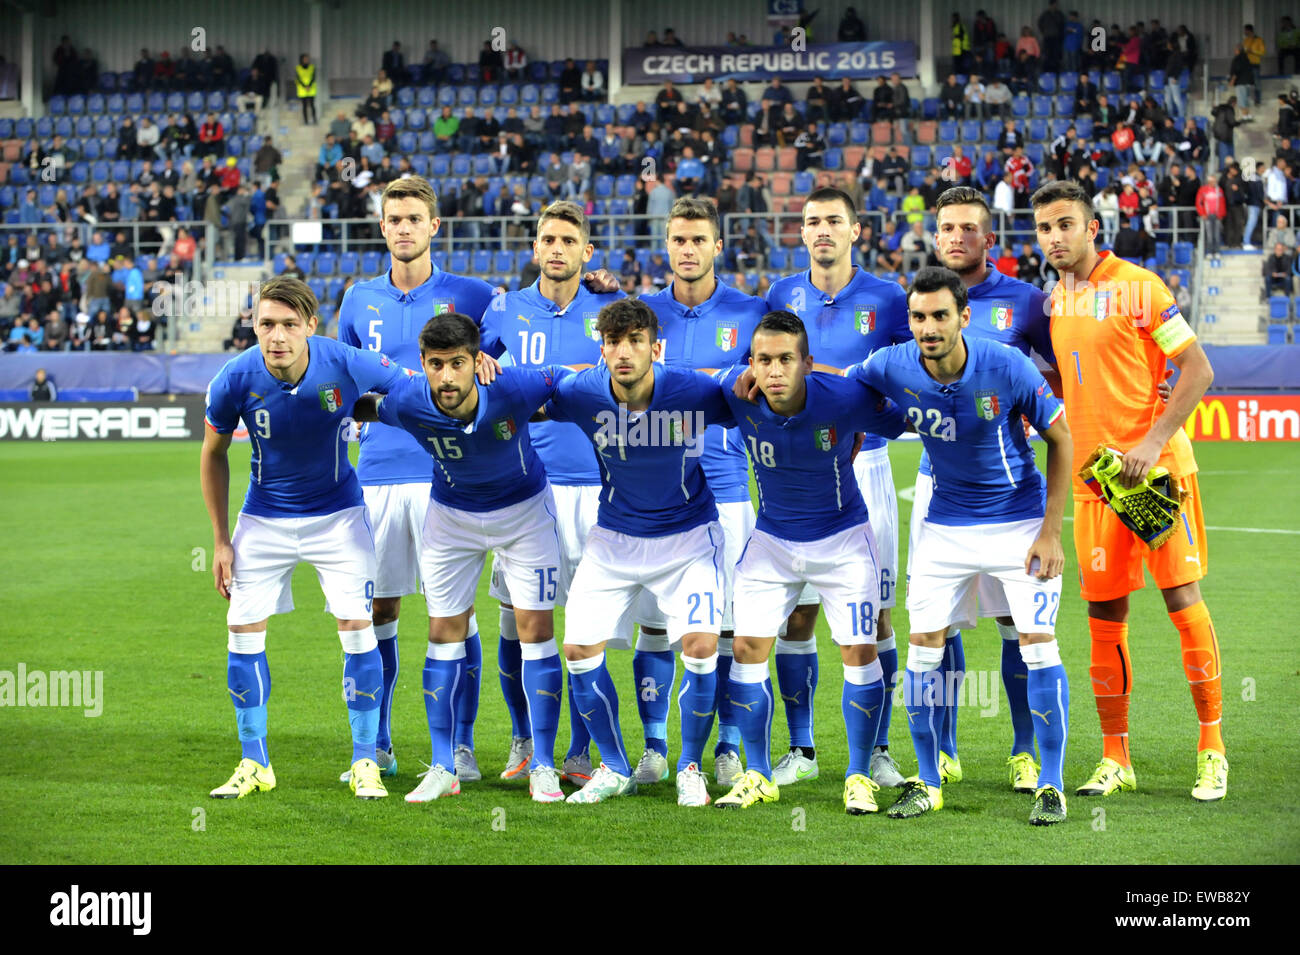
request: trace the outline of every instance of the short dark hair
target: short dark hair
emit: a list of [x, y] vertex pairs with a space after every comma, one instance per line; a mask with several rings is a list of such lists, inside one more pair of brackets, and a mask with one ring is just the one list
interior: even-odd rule
[[675, 200], [672, 205], [667, 218], [669, 222], [673, 219], [678, 218], [696, 221], [706, 221], [711, 225], [715, 239], [720, 236], [720, 224], [716, 206], [709, 200], [691, 196], [684, 196]]
[[808, 341], [805, 325], [799, 317], [790, 311], [782, 310], [775, 310], [765, 314], [756, 327], [753, 336], [760, 333], [779, 334], [790, 334], [796, 336], [801, 357], [805, 359], [808, 355]]
[[812, 202], [827, 202], [838, 201], [844, 204], [851, 222], [857, 222], [857, 212], [852, 199], [847, 193], [840, 189], [828, 186], [824, 186], [815, 189], [808, 195], [805, 201], [805, 207]]
[[944, 267], [926, 266], [917, 272], [908, 291], [909, 302], [912, 294], [936, 292], [946, 288], [952, 293], [959, 314], [968, 304], [967, 290], [957, 273]]
[[1058, 201], [1072, 201], [1081, 204], [1088, 214], [1086, 222], [1096, 217], [1091, 198], [1088, 194], [1078, 183], [1071, 180], [1058, 180], [1046, 184], [1039, 188], [1031, 197], [1031, 207], [1035, 210], [1045, 205]]
[[658, 338], [658, 323], [656, 313], [646, 304], [636, 299], [625, 298], [611, 303], [603, 307], [597, 315], [596, 329], [603, 340], [607, 335], [619, 340], [634, 331], [644, 329], [649, 330], [652, 342]]
[[435, 316], [426, 323], [419, 335], [419, 346], [421, 354], [432, 351], [453, 351], [463, 348], [475, 359], [478, 355], [480, 344], [480, 334], [477, 324], [466, 315], [455, 312], [446, 312]]
[[966, 186], [955, 186], [944, 191], [937, 199], [935, 203], [936, 220], [939, 211], [948, 206], [955, 205], [977, 205], [982, 209], [984, 226], [986, 233], [990, 229], [992, 221], [991, 210], [983, 194], [974, 188]]

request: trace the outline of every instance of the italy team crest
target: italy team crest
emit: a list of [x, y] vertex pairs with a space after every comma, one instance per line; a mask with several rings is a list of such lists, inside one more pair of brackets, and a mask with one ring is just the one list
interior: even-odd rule
[[321, 408], [329, 413], [334, 413], [340, 409], [342, 402], [341, 389], [336, 385], [331, 384], [321, 387], [318, 391]]
[[991, 313], [991, 324], [996, 330], [1005, 331], [1012, 327], [1013, 319], [1013, 308], [1012, 303], [1000, 302], [994, 304]]
[[454, 302], [450, 301], [446, 301], [444, 302], [436, 302], [434, 305], [434, 315], [438, 315], [450, 313], [455, 313]]
[[1108, 317], [1112, 294], [1110, 290], [1098, 290], [1094, 292], [1094, 318], [1099, 322], [1104, 321]]
[[826, 426], [814, 430], [814, 442], [818, 450], [829, 451], [833, 449], [837, 439], [835, 426]]
[[854, 311], [854, 318], [855, 330], [862, 335], [866, 335], [874, 331], [876, 322], [876, 310], [875, 306], [857, 306]]
[[517, 427], [512, 416], [492, 422], [493, 431], [496, 438], [500, 440], [509, 440], [513, 438], [517, 431]]
[[738, 322], [717, 322], [716, 339], [716, 346], [725, 353], [733, 350], [738, 346]]
[[976, 393], [975, 398], [977, 414], [984, 420], [993, 420], [997, 418], [1000, 412], [999, 400], [996, 391], [981, 391]]
[[597, 328], [597, 324], [598, 312], [588, 312], [583, 315], [585, 335], [597, 342], [601, 342], [601, 336]]

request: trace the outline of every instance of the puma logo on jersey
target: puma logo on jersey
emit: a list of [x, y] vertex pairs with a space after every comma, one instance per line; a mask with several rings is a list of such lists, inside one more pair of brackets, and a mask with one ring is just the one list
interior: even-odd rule
[[373, 701], [377, 699], [377, 694], [383, 687], [377, 687], [375, 691], [367, 693], [358, 689], [354, 690], [355, 694], [359, 696], [364, 696], [369, 698]]
[[781, 694], [783, 701], [789, 703], [797, 705], [799, 704], [799, 699], [800, 693], [797, 692], [792, 695]]
[[367, 310], [373, 310], [377, 315], [382, 315], [379, 308], [372, 304], [366, 306]]
[[531, 319], [523, 315], [518, 315], [517, 320], [531, 327]]
[[744, 709], [748, 712], [752, 712], [752, 707], [757, 704], [758, 701], [754, 701], [749, 703], [743, 703], [738, 701], [732, 700], [733, 705]]
[[1049, 710], [1044, 712], [1041, 712], [1031, 709], [1031, 714], [1044, 720], [1045, 725], [1050, 725], [1049, 715], [1053, 711]]
[[541, 688], [537, 688], [536, 692], [540, 695], [547, 696], [552, 698], [559, 702], [560, 698], [560, 691], [551, 692]]
[[907, 388], [903, 388], [904, 392], [914, 397], [918, 403], [921, 401], [921, 397], [918, 393]]
[[431, 691], [426, 689], [423, 691], [426, 695], [430, 695], [435, 701], [438, 701], [438, 693], [445, 687], [440, 686]]

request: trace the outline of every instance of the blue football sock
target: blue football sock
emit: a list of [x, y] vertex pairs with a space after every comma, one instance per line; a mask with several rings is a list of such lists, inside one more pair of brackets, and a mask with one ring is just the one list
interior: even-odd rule
[[815, 639], [799, 642], [792, 642], [777, 638], [775, 656], [778, 685], [785, 708], [791, 747], [814, 748], [813, 731], [813, 708], [819, 671]]
[[271, 686], [265, 651], [254, 653], [228, 653], [228, 687], [236, 712], [237, 731], [241, 747], [241, 758], [249, 758], [264, 766], [270, 766], [267, 742], [267, 707]]
[[528, 716], [534, 743], [534, 764], [554, 768], [554, 754], [560, 710], [563, 681], [562, 668], [555, 641], [551, 639], [543, 643], [522, 645], [522, 681], [528, 708]]
[[588, 753], [592, 739], [592, 735], [585, 721], [580, 714], [577, 693], [571, 668], [567, 678], [568, 698], [568, 707], [570, 719], [571, 735], [565, 759]]
[[729, 675], [733, 660], [732, 649], [733, 637], [720, 637], [718, 644], [717, 683], [717, 697], [715, 704], [718, 722], [718, 740], [714, 752], [715, 757], [726, 752], [739, 756], [741, 737], [729, 695]]
[[1060, 661], [1059, 648], [1056, 640], [1050, 642], [1023, 645], [1019, 648], [1028, 668], [1027, 695], [1041, 757], [1039, 787], [1051, 785], [1063, 792], [1063, 765], [1068, 734], [1069, 694], [1066, 672]]
[[1002, 635], [1001, 676], [1008, 701], [1013, 731], [1012, 755], [1024, 752], [1034, 755], [1034, 726], [1028, 700], [1028, 670], [1020, 651], [1018, 634], [1013, 625], [997, 624]]
[[352, 762], [365, 758], [375, 759], [379, 720], [379, 713], [383, 692], [383, 666], [380, 654], [377, 647], [363, 653], [345, 653], [344, 671], [344, 685], [347, 692], [347, 705], [353, 745]]
[[482, 645], [475, 618], [471, 614], [469, 635], [466, 641], [466, 665], [463, 692], [458, 693], [454, 742], [455, 746], [467, 746], [470, 750], [474, 750], [474, 727], [478, 711], [480, 698], [482, 661]]
[[571, 695], [576, 699], [575, 706], [581, 719], [589, 726], [590, 739], [594, 740], [599, 748], [602, 761], [610, 769], [624, 776], [630, 776], [632, 771], [623, 742], [619, 721], [617, 692], [605, 665], [604, 652], [589, 659], [569, 662]]
[[684, 670], [680, 690], [677, 696], [682, 738], [682, 748], [677, 767], [679, 772], [693, 763], [698, 766], [702, 760], [703, 751], [712, 730], [717, 691], [717, 653], [707, 658], [688, 657], [683, 652], [682, 659]]
[[391, 713], [392, 701], [400, 668], [397, 638], [398, 622], [394, 621], [387, 624], [374, 625], [382, 666], [383, 692], [379, 709], [379, 720], [376, 743], [376, 749], [386, 751], [392, 747], [391, 732]]
[[643, 633], [638, 639], [633, 658], [633, 673], [637, 696], [637, 706], [644, 733], [646, 747], [666, 756], [668, 751], [667, 740], [667, 722], [671, 701], [676, 662], [674, 655], [666, 646], [668, 641], [666, 635], [661, 638], [665, 649], [642, 648], [647, 644], [659, 645], [658, 635], [648, 635]]
[[889, 744], [889, 734], [894, 703], [894, 695], [898, 680], [898, 655], [894, 635], [877, 643], [877, 659], [881, 665], [883, 681], [886, 697], [875, 746], [888, 749]]
[[730, 672], [729, 691], [745, 750], [746, 769], [759, 772], [768, 780], [772, 779], [771, 748], [771, 732], [774, 708], [772, 686], [766, 662], [746, 664], [733, 662]]
[[422, 675], [423, 696], [431, 741], [431, 766], [440, 765], [450, 771], [454, 771], [453, 741], [457, 698], [465, 682], [465, 648], [463, 643], [439, 644], [429, 643]]
[[940, 668], [943, 674], [942, 687], [944, 692], [943, 703], [943, 716], [940, 733], [940, 750], [954, 758], [958, 757], [956, 735], [959, 702], [961, 698], [961, 686], [965, 677], [965, 658], [961, 632], [957, 630], [945, 642], [944, 661]]
[[878, 660], [862, 666], [844, 666], [844, 681], [842, 695], [842, 708], [849, 750], [848, 768], [845, 773], [846, 778], [854, 774], [870, 775], [870, 761], [878, 731], [885, 698], [884, 685]]
[[943, 686], [940, 668], [945, 651], [942, 647], [929, 647], [914, 645], [909, 647], [904, 693], [910, 731], [918, 761], [919, 777], [929, 786], [940, 787], [941, 781], [938, 765], [940, 724], [942, 719]]
[[527, 713], [527, 699], [521, 682], [521, 651], [513, 608], [502, 606], [500, 610], [500, 637], [498, 647], [498, 668], [501, 690], [510, 717], [513, 737], [531, 737]]

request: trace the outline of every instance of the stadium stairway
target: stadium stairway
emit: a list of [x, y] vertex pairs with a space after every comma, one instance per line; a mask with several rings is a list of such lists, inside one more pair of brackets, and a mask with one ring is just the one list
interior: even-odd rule
[[[284, 158], [280, 171], [281, 175], [280, 195], [284, 218], [297, 218], [311, 192], [317, 157], [333, 113], [327, 117], [323, 111], [319, 114], [321, 126], [302, 126], [300, 114], [285, 107], [279, 111], [280, 125], [271, 133]], [[336, 113], [341, 101], [331, 100], [330, 105]], [[345, 107], [350, 116], [355, 103]]]
[[206, 292], [204, 303], [199, 314], [185, 316], [177, 347], [177, 351], [193, 353], [221, 353], [223, 342], [230, 337], [238, 309], [231, 304], [237, 299], [237, 293], [233, 288], [229, 295], [218, 295], [215, 288], [218, 283], [247, 283], [241, 287], [247, 289], [267, 278], [266, 268], [260, 263], [239, 265], [235, 264], [217, 263], [214, 269], [213, 280]]
[[1201, 300], [1202, 315], [1198, 334], [1204, 343], [1222, 345], [1261, 344], [1266, 340], [1267, 305], [1260, 303], [1261, 277], [1263, 254], [1260, 250], [1251, 252], [1224, 249], [1219, 266], [1207, 261], [1202, 273], [1203, 293]]

